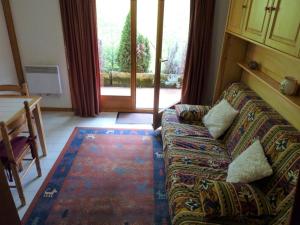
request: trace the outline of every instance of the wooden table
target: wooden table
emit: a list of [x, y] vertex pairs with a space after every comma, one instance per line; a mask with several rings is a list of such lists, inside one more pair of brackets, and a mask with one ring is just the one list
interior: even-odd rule
[[39, 140], [43, 154], [43, 156], [47, 156], [47, 149], [45, 139], [44, 129], [41, 114], [40, 105], [41, 97], [34, 96], [28, 97], [17, 96], [7, 97], [9, 96], [1, 97], [0, 95], [0, 121], [4, 122], [8, 125], [21, 115], [24, 111], [24, 101], [28, 101], [29, 105], [30, 108], [33, 114], [37, 130], [37, 132]]

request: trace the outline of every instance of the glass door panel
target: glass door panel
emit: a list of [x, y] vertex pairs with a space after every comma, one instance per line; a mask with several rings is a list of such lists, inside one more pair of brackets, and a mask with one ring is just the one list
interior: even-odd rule
[[182, 0], [165, 0], [164, 3], [163, 34], [162, 41], [162, 51], [160, 82], [159, 106], [160, 110], [166, 108], [180, 101], [181, 97], [181, 88], [184, 69], [188, 39], [189, 24], [190, 8], [190, 1]]
[[108, 96], [131, 96], [131, 90], [131, 35], [130, 1], [131, 0], [97, 0], [98, 44], [100, 59], [101, 83], [101, 95]]
[[136, 83], [136, 109], [153, 109], [154, 93], [154, 81], [155, 65], [156, 43], [157, 16], [158, 9], [158, 5], [157, 0], [137, 0], [137, 44], [136, 42], [137, 49], [136, 62], [137, 66]]
[[168, 108], [180, 101], [182, 80], [185, 62], [188, 39], [189, 20], [190, 8], [189, 1], [181, 0], [158, 0], [158, 9], [157, 32], [155, 68], [154, 91], [153, 123], [153, 128], [156, 129], [160, 126], [162, 114], [165, 108]]
[[103, 111], [135, 111], [135, 87], [135, 74], [135, 58], [136, 52], [132, 50], [136, 48], [136, 0], [96, 0], [97, 14], [98, 43], [100, 63], [101, 91], [101, 96], [100, 103]]

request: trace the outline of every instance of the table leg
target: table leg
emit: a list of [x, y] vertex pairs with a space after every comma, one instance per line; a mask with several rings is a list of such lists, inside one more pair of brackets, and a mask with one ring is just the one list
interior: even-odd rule
[[39, 140], [43, 154], [43, 156], [46, 156], [47, 154], [47, 149], [45, 141], [45, 136], [43, 124], [42, 119], [41, 112], [39, 104], [36, 104], [36, 105], [33, 110], [33, 113], [37, 130], [37, 135], [38, 133]]

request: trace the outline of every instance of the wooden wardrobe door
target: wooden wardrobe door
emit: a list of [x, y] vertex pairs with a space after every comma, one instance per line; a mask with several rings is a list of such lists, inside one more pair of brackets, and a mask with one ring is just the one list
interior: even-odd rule
[[243, 23], [248, 5], [247, 6], [248, 0], [232, 0], [230, 4], [230, 13], [227, 26], [227, 29], [230, 31], [240, 34], [242, 33]]
[[298, 56], [300, 49], [300, 0], [275, 0], [274, 6], [272, 8], [271, 20], [268, 31], [266, 39], [265, 44], [286, 53], [296, 56]]
[[265, 40], [266, 35], [271, 14], [271, 10], [268, 10], [272, 7], [273, 0], [252, 0], [250, 1], [249, 2], [249, 9], [247, 10], [247, 14], [245, 20], [243, 32], [243, 35], [253, 40], [263, 43]]

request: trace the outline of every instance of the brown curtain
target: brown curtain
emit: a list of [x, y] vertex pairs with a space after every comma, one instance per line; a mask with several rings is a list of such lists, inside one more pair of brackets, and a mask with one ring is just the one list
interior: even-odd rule
[[191, 0], [190, 9], [190, 17], [189, 36], [186, 61], [184, 73], [182, 92], [182, 103], [189, 104], [201, 104], [201, 98], [205, 81], [205, 77], [208, 75], [209, 71], [211, 45], [212, 35], [212, 31], [214, 11], [215, 0]]
[[98, 46], [97, 35], [96, 4], [95, 0], [60, 0], [60, 4], [65, 42], [68, 65], [70, 83], [72, 98], [72, 103], [75, 110], [75, 114], [83, 117], [96, 116], [99, 112], [100, 84]]

